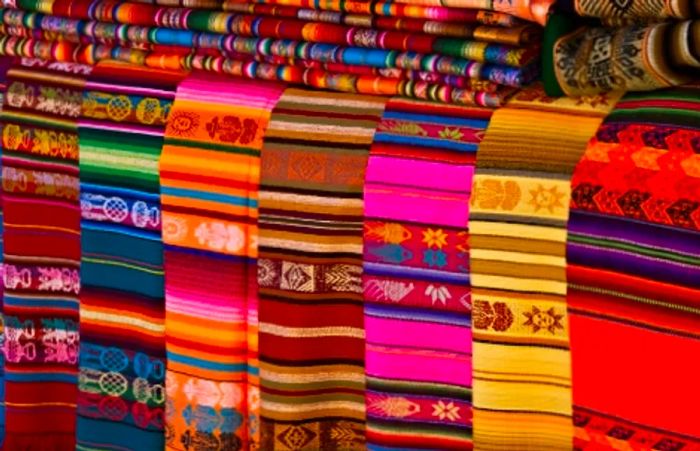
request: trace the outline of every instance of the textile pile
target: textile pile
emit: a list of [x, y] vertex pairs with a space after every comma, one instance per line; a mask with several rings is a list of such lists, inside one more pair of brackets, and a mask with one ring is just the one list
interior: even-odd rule
[[340, 451], [361, 450], [700, 450], [696, 354], [700, 353], [700, 7], [698, 0], [130, 0], [3, 0], [0, 15], [1, 166], [0, 441], [4, 450]]
[[530, 84], [539, 74], [540, 38], [551, 0], [506, 2], [470, 1], [441, 6], [355, 1], [331, 3], [289, 2], [184, 2], [188, 7], [160, 6], [151, 2], [42, 0], [7, 1], [0, 10], [0, 54], [35, 57], [92, 64], [103, 59], [116, 59], [167, 69], [194, 68], [335, 90], [368, 94], [397, 95], [450, 103], [500, 106], [516, 88]]

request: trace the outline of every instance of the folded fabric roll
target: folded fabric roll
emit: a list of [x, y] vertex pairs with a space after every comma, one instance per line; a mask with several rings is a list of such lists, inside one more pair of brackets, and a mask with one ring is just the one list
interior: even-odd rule
[[52, 42], [23, 38], [3, 36], [0, 40], [0, 55], [37, 57], [45, 60], [82, 62], [90, 64], [103, 60], [117, 60], [156, 68], [175, 69], [197, 69], [230, 74], [243, 77], [282, 81], [329, 90], [368, 94], [393, 95], [451, 103], [496, 107], [502, 104], [516, 89], [502, 86], [497, 92], [478, 91], [456, 88], [449, 86], [412, 80], [402, 80], [371, 75], [336, 74], [316, 69], [306, 69], [292, 66], [233, 60], [229, 58], [197, 54], [193, 55], [173, 54], [111, 46], [91, 45], [81, 45], [63, 41]]
[[337, 24], [315, 22], [212, 11], [180, 9], [126, 2], [108, 7], [99, 0], [71, 7], [72, 2], [66, 5], [66, 0], [43, 1], [33, 0], [17, 1], [20, 9], [72, 18], [153, 27], [162, 27], [220, 33], [230, 33], [241, 36], [266, 37], [379, 49], [435, 53], [474, 60], [517, 66], [528, 64], [538, 57], [539, 47], [524, 48], [460, 39], [433, 36], [400, 31], [379, 31], [369, 28], [353, 27]]
[[481, 41], [516, 45], [531, 42], [540, 36], [540, 27], [530, 24], [519, 25], [506, 27], [502, 26], [483, 25], [479, 23], [449, 22], [430, 20], [419, 18], [393, 17], [372, 15], [348, 14], [337, 12], [298, 8], [290, 6], [262, 4], [235, 3], [227, 6], [227, 10], [236, 12], [270, 16], [296, 18], [307, 21], [335, 23], [376, 29], [406, 31], [431, 35], [467, 38], [474, 38]]
[[556, 5], [557, 10], [582, 16], [599, 18], [605, 25], [616, 26], [637, 23], [648, 23], [665, 21], [669, 19], [685, 19], [696, 18], [700, 16], [700, 2], [696, 0], [609, 0], [605, 1], [595, 0], [559, 0]]
[[[397, 12], [393, 12], [387, 15], [398, 16], [403, 16], [401, 9], [404, 3], [406, 8], [435, 7], [450, 7], [449, 12], [463, 8], [467, 10], [489, 10], [514, 16], [530, 21], [537, 22], [544, 25], [550, 8], [556, 0], [394, 0], [378, 4], [370, 2], [334, 0], [329, 2], [324, 2], [323, 8], [337, 11], [356, 12], [352, 8], [356, 8], [366, 13], [379, 14], [378, 10], [385, 11], [393, 7]], [[319, 7], [321, 2], [313, 0], [255, 0], [259, 3], [267, 3], [291, 5], [302, 7]], [[246, 2], [246, 0], [233, 0], [225, 3], [237, 3]]]
[[255, 3], [273, 5], [278, 8], [283, 7], [312, 8], [316, 10], [391, 17], [412, 18], [422, 18], [435, 20], [443, 22], [472, 23], [479, 23], [489, 25], [496, 25], [508, 27], [523, 23], [521, 20], [509, 14], [482, 9], [470, 9], [450, 8], [443, 6], [428, 6], [416, 4], [403, 4], [391, 1], [344, 0], [323, 1], [295, 0], [225, 0], [222, 7], [225, 10], [237, 10], [241, 4]]
[[[570, 33], [570, 26], [562, 26], [562, 17], [555, 14], [545, 30], [545, 41], [552, 46], [544, 49], [544, 61], [552, 60], [549, 64], [544, 63], [547, 94], [555, 96], [565, 94], [569, 96], [579, 96], [592, 95], [608, 91], [645, 91], [681, 85], [690, 82], [700, 69], [700, 19], [646, 26], [634, 25], [619, 29], [581, 27]], [[561, 37], [556, 38], [556, 33], [562, 33]]]
[[530, 69], [521, 69], [510, 65], [486, 63], [480, 61], [439, 55], [345, 46], [283, 39], [255, 38], [226, 34], [175, 30], [159, 27], [148, 27], [73, 19], [9, 9], [0, 9], [0, 21], [8, 27], [3, 30], [5, 34], [52, 41], [63, 39], [76, 43], [118, 45], [145, 49], [135, 44], [155, 44], [198, 49], [214, 49], [224, 52], [237, 52], [253, 55], [270, 55], [324, 62], [342, 63], [349, 66], [364, 65], [382, 68], [395, 68], [433, 72], [489, 80], [510, 86], [520, 86], [530, 81], [526, 74], [534, 72]]

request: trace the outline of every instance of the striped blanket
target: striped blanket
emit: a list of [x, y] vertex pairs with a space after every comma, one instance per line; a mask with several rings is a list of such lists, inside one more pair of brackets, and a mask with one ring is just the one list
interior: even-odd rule
[[82, 116], [79, 127], [80, 147], [82, 234], [80, 317], [80, 389], [78, 403], [77, 450], [162, 449], [164, 440], [165, 366], [163, 248], [161, 240], [160, 193], [158, 162], [162, 147], [164, 130], [177, 85], [185, 75], [109, 62], [95, 68], [83, 95]]
[[572, 448], [571, 388], [568, 325], [566, 310], [566, 226], [570, 193], [569, 178], [588, 141], [616, 99], [603, 96], [585, 99], [547, 98], [540, 86], [520, 93], [506, 107], [495, 112], [479, 149], [473, 191], [470, 223], [471, 241], [473, 354], [474, 358], [474, 446], [478, 449], [568, 449]]
[[3, 182], [4, 291], [3, 295], [5, 375], [6, 438], [3, 449], [72, 449], [75, 445], [75, 426], [78, 350], [78, 308], [80, 245], [80, 220], [78, 192], [78, 152], [77, 119], [80, 113], [81, 93], [89, 67], [80, 65], [48, 63], [36, 60], [24, 60], [9, 69], [2, 113], [3, 133], [2, 176]]
[[[0, 449], [3, 445], [5, 434], [5, 389], [4, 366], [4, 318], [2, 314], [2, 294], [4, 290], [4, 281], [0, 285], [0, 378]], [[14, 60], [7, 58], [0, 58], [0, 114], [2, 111], [2, 106], [4, 98], [6, 86], [6, 80], [7, 72]], [[0, 194], [0, 268], [5, 268], [2, 266], [3, 250], [3, 232], [2, 225], [3, 221], [2, 204], [2, 197]], [[0, 140], [0, 169], [1, 171], [2, 140]], [[2, 271], [0, 274], [4, 274]]]
[[287, 89], [274, 109], [262, 152], [260, 207], [260, 250], [258, 266], [260, 335], [262, 450], [365, 450], [365, 426], [364, 325], [361, 277], [362, 263], [362, 192], [368, 152], [386, 101], [378, 98]]
[[370, 449], [471, 449], [471, 304], [469, 282], [469, 238], [468, 229], [469, 201], [477, 148], [493, 111], [487, 109], [450, 107], [422, 102], [395, 99], [388, 102], [371, 149], [365, 181], [364, 264], [363, 280], [365, 307], [367, 393], [367, 438]]
[[[571, 216], [568, 227], [568, 300], [571, 336], [574, 418], [577, 448], [700, 450], [700, 425], [697, 415], [690, 413], [700, 402], [700, 391], [697, 387], [698, 366], [697, 357], [700, 353], [700, 85], [646, 94], [631, 94], [622, 99], [591, 141], [573, 176], [572, 185]], [[650, 388], [654, 396], [643, 396]]]
[[199, 73], [180, 83], [167, 127], [160, 168], [165, 271], [167, 370], [167, 404], [166, 408], [167, 448], [177, 450], [202, 449], [222, 450], [257, 449], [259, 438], [259, 392], [257, 354], [257, 273], [255, 263], [257, 251], [257, 200], [259, 177], [259, 157], [264, 133], [273, 107], [284, 89], [280, 85]]

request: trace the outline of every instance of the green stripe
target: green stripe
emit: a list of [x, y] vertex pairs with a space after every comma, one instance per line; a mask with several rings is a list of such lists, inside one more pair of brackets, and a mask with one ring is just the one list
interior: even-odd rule
[[472, 389], [464, 387], [435, 383], [431, 383], [414, 381], [407, 381], [385, 380], [372, 377], [367, 377], [367, 383], [368, 389], [373, 390], [395, 393], [420, 394], [454, 398], [466, 401], [470, 401], [472, 397]]
[[662, 258], [663, 259], [696, 266], [700, 266], [700, 258], [675, 252], [665, 251], [645, 246], [638, 245], [610, 239], [594, 238], [581, 235], [576, 235], [570, 234], [569, 241], [576, 243], [595, 245], [596, 247], [609, 248], [633, 252], [640, 255]]
[[[36, 119], [31, 117], [22, 116], [18, 116], [9, 111], [5, 111], [0, 116], [0, 120], [4, 123], [10, 122], [12, 123], [32, 125], [44, 129], [58, 129], [62, 131], [75, 133], [77, 129], [77, 125], [74, 123], [67, 125], [61, 122], [56, 122], [52, 121], [46, 117], [37, 115]], [[75, 121], [74, 118], [65, 117], [65, 121], [68, 122]], [[33, 114], [28, 114], [28, 116], [33, 116]]]
[[226, 153], [254, 156], [260, 156], [260, 151], [255, 149], [214, 143], [213, 142], [193, 141], [166, 137], [164, 141], [165, 145], [170, 145], [196, 149], [202, 149], [225, 152]]

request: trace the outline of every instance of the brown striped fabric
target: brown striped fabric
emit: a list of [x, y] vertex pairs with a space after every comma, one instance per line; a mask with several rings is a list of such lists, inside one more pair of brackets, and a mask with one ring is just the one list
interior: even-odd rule
[[363, 182], [368, 153], [386, 101], [377, 98], [289, 89], [283, 95], [273, 112], [262, 152], [260, 206], [259, 288], [262, 450], [341, 450], [364, 449], [365, 404], [363, 299], [361, 282], [362, 254]]

